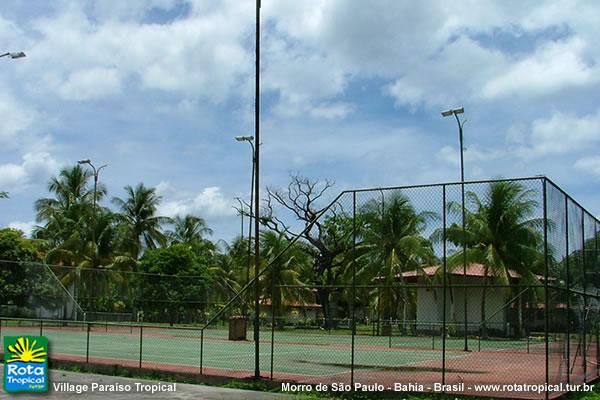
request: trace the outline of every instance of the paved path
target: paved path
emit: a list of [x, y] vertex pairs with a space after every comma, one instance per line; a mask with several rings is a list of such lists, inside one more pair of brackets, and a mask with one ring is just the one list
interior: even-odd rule
[[[0, 400], [8, 400], [38, 398], [44, 399], [71, 400], [95, 399], [128, 400], [148, 399], [157, 400], [167, 399], [196, 400], [202, 399], [211, 400], [243, 400], [247, 399], [262, 400], [268, 400], [275, 399], [280, 400], [291, 399], [292, 396], [253, 391], [241, 390], [190, 384], [176, 383], [176, 392], [164, 392], [152, 394], [148, 391], [136, 391], [136, 382], [145, 385], [157, 385], [158, 381], [93, 374], [87, 374], [54, 370], [50, 370], [49, 382], [50, 390], [45, 396], [35, 396], [25, 393], [17, 395], [11, 395], [0, 389]], [[53, 385], [59, 382], [67, 382], [74, 385], [82, 385], [87, 384], [89, 388], [94, 383], [106, 385], [118, 384], [131, 386], [131, 392], [88, 392], [80, 394], [74, 393], [57, 392], [53, 390]], [[0, 364], [0, 376], [3, 380], [4, 365]], [[167, 385], [172, 385], [172, 382], [160, 382]]]

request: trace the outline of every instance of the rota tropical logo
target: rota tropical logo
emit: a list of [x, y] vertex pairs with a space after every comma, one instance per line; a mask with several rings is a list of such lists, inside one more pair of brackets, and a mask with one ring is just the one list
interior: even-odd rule
[[4, 353], [5, 357], [4, 370], [4, 389], [8, 392], [46, 392], [48, 388], [47, 366], [48, 342], [46, 337], [42, 336], [8, 336], [4, 338]]

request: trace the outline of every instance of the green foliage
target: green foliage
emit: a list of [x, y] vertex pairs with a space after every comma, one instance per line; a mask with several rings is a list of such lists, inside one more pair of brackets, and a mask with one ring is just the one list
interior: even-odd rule
[[207, 289], [212, 280], [205, 261], [198, 256], [187, 246], [180, 244], [176, 244], [165, 248], [151, 249], [146, 251], [140, 261], [140, 275], [136, 277], [135, 290], [136, 306], [144, 311], [144, 317], [146, 321], [168, 319], [171, 324], [178, 322], [182, 317], [194, 314], [201, 314], [205, 306]]
[[157, 208], [162, 198], [156, 194], [154, 188], [148, 188], [141, 183], [134, 188], [128, 185], [124, 188], [128, 196], [124, 199], [116, 197], [112, 199], [113, 203], [119, 207], [120, 211], [119, 218], [122, 223], [123, 235], [122, 239], [126, 240], [125, 246], [134, 258], [138, 257], [144, 246], [150, 249], [165, 245], [167, 241], [166, 237], [161, 230], [161, 226], [171, 221], [168, 217], [156, 216]]
[[[261, 252], [266, 263], [271, 265], [263, 274], [260, 279], [263, 290], [263, 298], [270, 300], [271, 311], [277, 317], [277, 323], [280, 328], [286, 323], [282, 318], [284, 309], [292, 303], [299, 303], [312, 302], [310, 290], [302, 287], [305, 283], [300, 280], [301, 272], [311, 267], [310, 259], [299, 243], [292, 244], [284, 235], [271, 231], [261, 232], [260, 240]], [[295, 288], [279, 287], [281, 285], [289, 285], [300, 286]]]
[[41, 295], [51, 293], [53, 288], [47, 281], [47, 273], [42, 266], [34, 263], [41, 260], [38, 245], [35, 241], [24, 238], [23, 233], [18, 230], [8, 228], [0, 230], [0, 282], [0, 304], [5, 305], [23, 306]]
[[41, 256], [39, 252], [39, 244], [32, 240], [26, 239], [21, 231], [10, 228], [3, 229], [0, 229], [0, 260], [11, 261], [28, 261], [32, 262], [41, 261]]
[[[482, 198], [471, 192], [465, 193], [468, 202], [465, 206], [465, 231], [455, 223], [447, 229], [446, 234], [449, 240], [458, 246], [466, 248], [466, 252], [460, 251], [448, 258], [448, 268], [453, 269], [461, 268], [465, 256], [468, 264], [475, 263], [483, 265], [484, 271], [481, 311], [481, 316], [483, 335], [487, 336], [486, 321], [486, 290], [490, 281], [511, 286], [510, 271], [516, 271], [519, 275], [520, 284], [539, 284], [536, 274], [543, 274], [543, 219], [531, 217], [538, 206], [535, 198], [536, 192], [525, 188], [521, 183], [513, 181], [498, 181], [490, 183]], [[457, 214], [462, 213], [462, 206], [452, 202], [448, 207], [450, 212]], [[521, 320], [517, 330], [521, 330]]]
[[[436, 218], [435, 214], [428, 212], [417, 213], [409, 199], [400, 192], [382, 201], [374, 200], [365, 204], [361, 209], [358, 218], [361, 223], [361, 234], [364, 239], [360, 247], [361, 255], [359, 259], [361, 266], [360, 276], [362, 281], [370, 281], [374, 279], [385, 285], [386, 289], [381, 292], [381, 317], [385, 319], [392, 318], [397, 319], [401, 309], [403, 321], [415, 312], [415, 298], [411, 296], [404, 286], [403, 272], [414, 270], [435, 264], [437, 260], [434, 254], [432, 243], [422, 236], [430, 220]], [[402, 287], [391, 288], [398, 279], [402, 283]]]

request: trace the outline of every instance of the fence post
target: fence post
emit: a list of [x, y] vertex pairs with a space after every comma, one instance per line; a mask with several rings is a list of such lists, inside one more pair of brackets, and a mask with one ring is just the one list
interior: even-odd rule
[[90, 332], [91, 328], [89, 323], [87, 323], [87, 330], [86, 349], [86, 363], [89, 363], [89, 354], [90, 336]]
[[445, 183], [442, 187], [442, 192], [443, 226], [443, 233], [442, 237], [443, 247], [443, 283], [442, 287], [443, 293], [443, 301], [442, 324], [442, 384], [445, 385], [446, 345], [446, 319], [447, 297], [447, 273], [446, 240], [446, 227], [447, 223], [446, 218], [446, 186]]
[[588, 308], [587, 303], [586, 288], [587, 286], [586, 281], [586, 277], [585, 236], [585, 216], [586, 212], [582, 208], [581, 213], [582, 213], [581, 224], [582, 246], [582, 274], [583, 296], [584, 303], [583, 318], [582, 324], [583, 330], [582, 344], [583, 368], [584, 382], [587, 382], [587, 343], [586, 339], [587, 321], [587, 314]]
[[549, 384], [549, 303], [548, 272], [549, 268], [548, 239], [547, 192], [547, 179], [543, 178], [542, 184], [543, 186], [543, 222], [544, 258], [544, 291], [545, 295], [544, 318], [544, 327], [545, 333], [544, 337], [545, 343], [545, 381], [546, 385], [545, 398], [548, 399], [549, 393], [547, 388]]
[[[600, 334], [598, 322], [596, 322], [596, 376], [600, 375], [600, 343], [599, 334]], [[595, 229], [594, 252], [594, 260], [597, 260], [600, 255], [598, 251], [599, 232], [598, 227], [598, 223], [596, 220], [595, 225]], [[597, 261], [593, 264], [597, 270], [600, 266]], [[596, 314], [596, 320], [600, 317]]]
[[272, 274], [271, 281], [271, 342], [270, 367], [270, 380], [273, 380], [273, 375], [274, 353], [274, 333], [275, 329], [276, 319], [275, 313], [276, 313], [274, 301], [275, 297], [275, 289], [276, 291], [275, 282], [275, 277], [279, 278], [278, 277], [279, 272], [277, 269], [277, 264], [275, 264], [270, 268], [272, 268], [271, 273]]
[[388, 334], [389, 348], [393, 347], [392, 346], [392, 338], [393, 332], [392, 323], [392, 319], [390, 316], [389, 321], [389, 336]]
[[352, 261], [352, 297], [350, 303], [351, 309], [352, 327], [351, 325], [352, 332], [352, 336], [351, 343], [352, 341], [351, 358], [351, 385], [354, 386], [355, 350], [355, 341], [356, 329], [355, 310], [354, 303], [356, 300], [356, 193], [354, 190], [353, 195], [353, 238]]
[[566, 274], [566, 341], [567, 377], [566, 375], [568, 385], [570, 382], [571, 362], [570, 351], [570, 335], [571, 331], [570, 322], [570, 311], [571, 307], [570, 300], [570, 291], [571, 287], [570, 276], [569, 247], [569, 219], [568, 196], [564, 195], [565, 200], [564, 204], [565, 210], [565, 252]]
[[204, 333], [204, 329], [201, 329], [201, 333], [200, 353], [200, 375], [204, 374], [203, 373], [203, 343]]
[[596, 375], [600, 375], [600, 324], [596, 323], [596, 371], [597, 369]]
[[139, 350], [139, 367], [141, 370], [142, 366], [142, 357], [143, 351], [142, 353], [143, 345], [143, 324], [140, 324], [140, 331]]

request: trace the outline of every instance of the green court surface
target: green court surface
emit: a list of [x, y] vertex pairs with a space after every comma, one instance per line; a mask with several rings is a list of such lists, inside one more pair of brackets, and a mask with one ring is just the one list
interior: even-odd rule
[[[115, 364], [140, 362], [140, 343], [143, 367], [160, 368], [160, 364], [174, 365], [185, 371], [199, 372], [201, 351], [200, 330], [143, 327], [141, 336], [139, 326], [94, 325], [89, 334], [89, 352], [90, 362], [100, 358]], [[330, 376], [350, 372], [352, 352], [352, 336], [347, 334], [337, 334], [316, 330], [312, 332], [289, 330], [281, 331], [274, 332], [273, 369], [275, 373], [301, 374], [308, 376]], [[442, 338], [438, 336], [401, 336], [389, 337], [357, 335], [355, 339], [355, 368], [369, 370], [390, 370], [421, 366], [425, 368], [441, 367], [442, 355]], [[254, 341], [229, 341], [227, 329], [205, 329], [202, 350], [202, 364], [204, 368], [210, 368], [254, 372]], [[84, 361], [88, 345], [88, 333], [86, 328], [77, 326], [42, 326], [42, 333], [49, 338], [50, 357], [64, 355]], [[469, 339], [469, 347], [474, 351], [517, 351], [523, 353], [529, 348], [533, 351], [540, 352], [543, 341], [523, 340], [484, 340]], [[260, 334], [261, 371], [270, 371], [271, 353], [271, 329], [264, 329]], [[447, 338], [446, 343], [446, 360], [472, 355], [462, 351], [465, 341], [461, 338]], [[39, 326], [4, 326], [1, 331], [2, 337], [9, 335], [39, 335]]]

